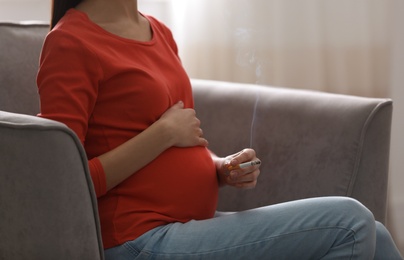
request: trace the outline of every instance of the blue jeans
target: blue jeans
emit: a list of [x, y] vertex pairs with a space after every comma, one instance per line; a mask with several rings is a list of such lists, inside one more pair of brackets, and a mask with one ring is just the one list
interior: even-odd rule
[[294, 201], [230, 214], [220, 214], [211, 219], [200, 221], [192, 221], [185, 223], [174, 223], [158, 227], [146, 233], [137, 239], [104, 251], [107, 260], [134, 259], [182, 259], [186, 260], [199, 259], [320, 259], [402, 259], [387, 229], [381, 224], [375, 221], [372, 213], [356, 200], [342, 197], [326, 197]]

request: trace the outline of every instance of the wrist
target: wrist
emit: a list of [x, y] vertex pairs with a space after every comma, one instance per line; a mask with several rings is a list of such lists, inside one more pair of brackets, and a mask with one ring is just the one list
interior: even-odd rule
[[216, 173], [218, 181], [219, 187], [225, 186], [226, 184], [226, 180], [227, 176], [225, 174], [224, 164], [225, 162], [225, 158], [223, 158], [219, 157], [212, 153], [211, 152], [213, 162], [214, 162], [216, 170]]
[[163, 146], [166, 150], [167, 149], [175, 145], [175, 135], [172, 130], [172, 129], [169, 125], [165, 120], [160, 119], [150, 126], [150, 129], [154, 129], [154, 130], [160, 138], [160, 142]]

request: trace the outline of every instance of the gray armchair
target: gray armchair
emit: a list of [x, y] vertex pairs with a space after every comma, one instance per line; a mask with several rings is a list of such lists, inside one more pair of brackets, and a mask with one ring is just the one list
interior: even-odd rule
[[37, 24], [24, 25], [0, 23], [0, 259], [103, 259], [103, 251], [100, 233], [96, 199], [87, 166], [87, 160], [81, 144], [74, 133], [63, 124], [33, 116], [39, 112], [38, 97], [35, 81], [38, 68], [38, 59], [41, 46], [49, 26]]
[[[205, 135], [211, 144], [210, 149], [219, 155], [228, 155], [251, 145], [257, 152], [262, 162], [259, 184], [252, 190], [239, 190], [232, 188], [223, 188], [220, 193], [219, 210], [240, 210], [298, 199], [320, 196], [349, 196], [357, 199], [367, 206], [379, 221], [385, 222], [392, 101], [388, 99], [365, 98], [308, 91], [193, 79], [193, 86], [197, 115], [201, 120]], [[84, 151], [74, 133], [63, 124], [35, 117], [39, 110], [37, 90], [35, 82], [39, 55], [43, 39], [49, 26], [41, 24], [20, 24], [0, 23], [0, 259], [102, 259], [103, 255], [95, 197]]]

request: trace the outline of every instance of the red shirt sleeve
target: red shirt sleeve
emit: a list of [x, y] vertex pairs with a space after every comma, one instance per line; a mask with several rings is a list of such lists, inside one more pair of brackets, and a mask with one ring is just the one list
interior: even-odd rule
[[[41, 55], [39, 72], [38, 73], [37, 82], [40, 99], [40, 112], [39, 116], [61, 122], [65, 124], [75, 132], [83, 145], [84, 145], [89, 120], [96, 102], [98, 91], [98, 83], [102, 78], [103, 73], [98, 61], [97, 56], [88, 49], [81, 43], [79, 38], [67, 32], [57, 30], [49, 33], [44, 43]], [[101, 164], [97, 158], [91, 158], [89, 161], [89, 167], [97, 197], [104, 195], [106, 192], [106, 185], [105, 174]]]

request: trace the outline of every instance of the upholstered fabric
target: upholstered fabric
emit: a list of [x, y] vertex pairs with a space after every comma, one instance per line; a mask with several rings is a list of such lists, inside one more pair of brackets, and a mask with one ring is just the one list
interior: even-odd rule
[[0, 259], [103, 259], [103, 255], [96, 201], [84, 151], [75, 134], [63, 124], [33, 116], [39, 112], [39, 104], [35, 79], [38, 67], [38, 61], [42, 43], [49, 26], [44, 24], [20, 24], [0, 23], [0, 111], [0, 138]]
[[[385, 222], [392, 101], [388, 99], [374, 99], [271, 87], [192, 79], [197, 115], [201, 120], [204, 134], [210, 143], [210, 149], [220, 155], [227, 155], [249, 146], [253, 147], [262, 161], [261, 174], [258, 186], [252, 190], [222, 189], [219, 200], [219, 210], [239, 210], [308, 197], [337, 195], [354, 197], [369, 207], [379, 221]], [[103, 259], [96, 203], [83, 149], [72, 131], [60, 123], [35, 117], [39, 110], [37, 90], [35, 82], [39, 55], [43, 40], [48, 30], [48, 25], [0, 23], [0, 110], [5, 111], [0, 113], [0, 259]]]
[[99, 228], [97, 208], [92, 184], [87, 169], [87, 159], [79, 141], [73, 132], [64, 125], [53, 121], [41, 119], [36, 117], [0, 111], [0, 241], [0, 259], [101, 259], [103, 254]]
[[377, 219], [384, 222], [386, 215], [386, 201], [392, 101], [388, 99], [374, 99], [332, 94], [310, 91], [305, 91], [223, 82], [193, 80], [193, 84], [197, 113], [201, 121], [205, 136], [211, 144], [210, 148], [219, 155], [226, 155], [250, 146], [255, 149], [262, 162], [259, 183], [254, 190], [241, 191], [230, 188], [223, 189], [220, 195], [219, 210], [239, 210], [309, 197], [338, 195], [354, 197], [371, 209]]
[[27, 114], [32, 115], [36, 115], [39, 111], [39, 100], [37, 95], [36, 80], [35, 82], [38, 67], [40, 51], [45, 35], [49, 29], [49, 25], [38, 23], [17, 24], [11, 23], [0, 23], [0, 110]]

